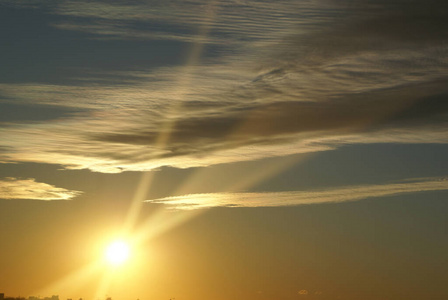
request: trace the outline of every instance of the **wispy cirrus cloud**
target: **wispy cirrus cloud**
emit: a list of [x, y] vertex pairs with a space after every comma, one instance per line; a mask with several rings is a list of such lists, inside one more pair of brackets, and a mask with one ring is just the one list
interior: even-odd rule
[[[311, 24], [310, 20], [317, 14], [323, 14], [322, 8], [310, 2], [286, 1], [278, 1], [274, 3], [261, 1], [210, 1], [197, 0], [193, 1], [172, 1], [168, 4], [164, 2], [154, 1], [143, 1], [128, 3], [97, 1], [63, 1], [54, 8], [54, 13], [65, 16], [65, 20], [54, 24], [58, 28], [69, 30], [82, 31], [96, 34], [98, 38], [150, 39], [173, 40], [211, 44], [217, 44], [224, 46], [247, 44], [248, 41], [271, 39], [275, 39], [284, 34], [285, 28], [295, 24]], [[213, 30], [206, 36], [201, 35], [197, 30], [203, 26]]]
[[[195, 18], [196, 12], [209, 6], [200, 1], [160, 3], [153, 5], [151, 1], [125, 4], [104, 2], [62, 1], [47, 10], [54, 14], [68, 17], [74, 25], [113, 24], [117, 37], [125, 39], [119, 30], [152, 33], [152, 28], [129, 23], [133, 19], [143, 23], [150, 16], [165, 26], [161, 27], [175, 34], [177, 26], [208, 27], [202, 39], [236, 38], [240, 44], [231, 51], [224, 47], [219, 53], [190, 65], [110, 71], [86, 70], [82, 78], [73, 78], [73, 84], [5, 83], [0, 86], [4, 101], [9, 103], [53, 105], [75, 109], [74, 113], [42, 122], [9, 119], [0, 130], [3, 138], [0, 161], [28, 161], [61, 164], [68, 168], [85, 168], [102, 172], [119, 172], [125, 170], [149, 170], [163, 166], [183, 168], [334, 149], [344, 144], [365, 143], [446, 143], [448, 134], [447, 76], [448, 60], [445, 54], [448, 29], [444, 10], [433, 10], [437, 5], [444, 7], [443, 2], [434, 0], [429, 2], [417, 1], [402, 7], [403, 1], [361, 1], [354, 5], [347, 2], [319, 1], [299, 3], [295, 1], [266, 2], [240, 1], [213, 4], [213, 19]], [[293, 18], [301, 14], [303, 18]]]
[[[313, 18], [317, 16], [325, 15], [322, 5], [309, 2], [282, 0], [275, 3], [260, 1], [241, 1], [237, 0], [225, 1], [206, 1], [202, 0], [186, 1], [177, 0], [168, 2], [150, 0], [144, 1], [83, 1], [64, 0], [55, 2], [27, 1], [16, 2], [7, 0], [4, 4], [14, 7], [23, 7], [41, 9], [50, 14], [63, 17], [52, 22], [52, 26], [64, 30], [76, 31], [91, 34], [93, 38], [105, 39], [175, 40], [185, 42], [198, 42], [207, 44], [232, 45], [241, 45], [249, 41], [271, 39], [275, 39], [284, 34], [285, 28], [294, 24], [310, 25]], [[198, 28], [210, 27], [214, 30], [205, 36], [200, 34]], [[328, 10], [326, 14], [330, 14], [332, 10]]]
[[69, 200], [81, 194], [81, 191], [73, 191], [66, 189], [53, 186], [45, 183], [37, 182], [33, 179], [21, 179], [9, 177], [0, 180], [0, 199], [18, 199], [41, 200], [49, 201], [52, 200]]
[[357, 201], [372, 198], [376, 198], [411, 193], [433, 191], [448, 190], [448, 181], [445, 179], [424, 179], [422, 180], [414, 180], [406, 182], [377, 185], [366, 185], [342, 187], [328, 189], [266, 193], [224, 193], [192, 194], [151, 200], [147, 200], [148, 203], [164, 204], [174, 209], [184, 210], [199, 209], [218, 207], [276, 207], [306, 205], [326, 203], [338, 203], [350, 201]]

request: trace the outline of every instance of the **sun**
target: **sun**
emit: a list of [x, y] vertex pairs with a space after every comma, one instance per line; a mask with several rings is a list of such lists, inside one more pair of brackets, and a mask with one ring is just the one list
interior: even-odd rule
[[105, 258], [108, 263], [113, 266], [119, 266], [123, 264], [129, 259], [130, 253], [130, 248], [128, 243], [122, 240], [116, 240], [109, 244], [106, 249], [105, 254]]

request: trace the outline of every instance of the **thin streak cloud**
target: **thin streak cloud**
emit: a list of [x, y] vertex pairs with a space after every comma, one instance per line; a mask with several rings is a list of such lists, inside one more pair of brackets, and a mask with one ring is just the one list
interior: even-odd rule
[[34, 181], [36, 179], [21, 179], [9, 177], [0, 180], [0, 199], [7, 199], [16, 200], [20, 199], [39, 200], [49, 201], [52, 200], [69, 200], [81, 194], [83, 192], [70, 190], [58, 187], [48, 184]]
[[216, 207], [278, 207], [304, 205], [327, 203], [338, 203], [352, 201], [358, 201], [370, 198], [376, 198], [410, 193], [434, 191], [448, 190], [448, 180], [444, 179], [428, 179], [420, 180], [416, 179], [408, 182], [386, 184], [380, 185], [364, 185], [327, 189], [303, 191], [296, 191], [267, 193], [222, 193], [192, 194], [180, 196], [169, 197], [145, 201], [149, 203], [164, 204], [173, 209], [186, 210], [211, 208]]

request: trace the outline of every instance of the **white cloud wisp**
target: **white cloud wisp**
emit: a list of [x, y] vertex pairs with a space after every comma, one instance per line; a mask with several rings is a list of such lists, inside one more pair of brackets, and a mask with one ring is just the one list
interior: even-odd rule
[[380, 185], [365, 185], [337, 188], [316, 190], [267, 193], [223, 193], [193, 194], [181, 196], [169, 197], [151, 200], [147, 200], [148, 203], [164, 204], [173, 209], [184, 210], [201, 209], [217, 207], [276, 207], [306, 205], [326, 203], [337, 203], [397, 195], [401, 194], [432, 191], [448, 190], [448, 180], [444, 179], [426, 179], [424, 180], [415, 180], [408, 182], [396, 183]]
[[35, 179], [19, 179], [10, 177], [0, 180], [0, 199], [18, 199], [41, 200], [47, 201], [54, 200], [69, 200], [81, 194], [81, 191], [73, 191], [66, 189], [57, 187], [44, 183], [36, 182]]

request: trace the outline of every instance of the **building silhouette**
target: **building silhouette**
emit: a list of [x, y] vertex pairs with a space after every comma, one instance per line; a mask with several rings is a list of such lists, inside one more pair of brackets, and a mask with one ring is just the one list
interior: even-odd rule
[[54, 295], [50, 297], [38, 297], [34, 296], [24, 297], [5, 297], [4, 293], [0, 293], [0, 300], [59, 300], [59, 296], [58, 295]]

